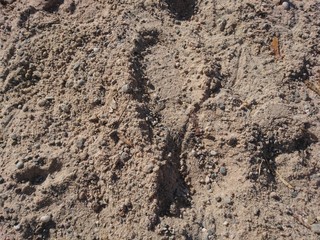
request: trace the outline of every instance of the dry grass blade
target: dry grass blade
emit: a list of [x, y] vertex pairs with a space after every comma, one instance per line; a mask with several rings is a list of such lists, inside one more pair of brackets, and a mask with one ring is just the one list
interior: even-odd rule
[[269, 164], [267, 160], [266, 163], [272, 174], [278, 177], [282, 183], [288, 187], [290, 189], [294, 189], [294, 187], [282, 177], [282, 175]]
[[275, 171], [275, 172], [278, 177], [283, 183], [284, 184], [289, 188], [292, 189], [294, 189], [294, 187], [284, 179], [278, 171]]
[[311, 90], [313, 91], [320, 96], [320, 80], [318, 80], [316, 85], [315, 83], [314, 83], [310, 81], [305, 81], [306, 86]]

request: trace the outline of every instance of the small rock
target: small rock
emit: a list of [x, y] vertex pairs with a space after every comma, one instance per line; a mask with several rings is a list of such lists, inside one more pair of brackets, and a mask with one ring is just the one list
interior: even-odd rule
[[282, 5], [285, 10], [289, 10], [290, 8], [290, 3], [285, 1], [285, 2], [282, 3]]
[[22, 161], [18, 161], [16, 164], [17, 169], [22, 169], [24, 166], [24, 162]]
[[120, 156], [120, 160], [124, 162], [130, 159], [130, 155], [126, 152], [122, 152]]
[[86, 200], [87, 197], [85, 192], [83, 190], [81, 193], [80, 191], [79, 197], [78, 195], [79, 200], [83, 201]]
[[260, 209], [256, 208], [252, 209], [254, 210], [254, 216], [259, 216], [260, 214]]
[[217, 202], [221, 202], [222, 200], [222, 198], [218, 196], [218, 197], [215, 198]]
[[224, 203], [228, 205], [232, 205], [233, 203], [232, 199], [230, 197], [226, 197], [224, 200]]
[[146, 165], [144, 169], [145, 172], [148, 173], [152, 173], [154, 166], [151, 162], [150, 164]]
[[51, 215], [44, 215], [40, 217], [40, 222], [44, 223], [48, 223], [51, 219]]
[[210, 150], [210, 155], [213, 156], [217, 156], [218, 155], [217, 151], [213, 150], [211, 152]]
[[3, 184], [5, 182], [4, 178], [0, 176], [0, 184]]
[[229, 139], [228, 143], [231, 147], [235, 147], [237, 145], [238, 141], [236, 137], [233, 137]]
[[221, 169], [219, 170], [221, 174], [225, 176], [227, 174], [227, 170], [226, 167], [223, 166], [219, 168]]
[[19, 224], [13, 226], [14, 230], [19, 231], [21, 229], [21, 225]]
[[279, 195], [275, 192], [271, 192], [270, 195], [270, 197], [276, 200], [280, 200], [280, 199]]
[[211, 183], [211, 180], [209, 176], [206, 176], [205, 181], [206, 185], [207, 184]]
[[121, 92], [126, 93], [130, 93], [132, 89], [131, 88], [130, 84], [126, 84], [122, 86], [121, 91]]
[[84, 148], [84, 145], [86, 140], [83, 138], [81, 138], [77, 140], [76, 143], [77, 148], [80, 149]]
[[221, 32], [224, 31], [227, 23], [228, 22], [224, 19], [220, 22], [219, 27], [219, 28]]
[[320, 224], [312, 224], [311, 226], [311, 230], [315, 233], [320, 234]]
[[47, 102], [47, 99], [42, 99], [38, 101], [38, 106], [41, 107], [42, 107], [46, 106]]
[[224, 226], [228, 226], [230, 224], [228, 223], [230, 222], [227, 221], [223, 222], [223, 224]]
[[78, 70], [81, 64], [81, 62], [76, 62], [73, 67], [73, 70]]
[[61, 104], [59, 107], [60, 111], [66, 113], [66, 114], [70, 114], [71, 110], [71, 106], [68, 104]]
[[85, 85], [86, 81], [84, 79], [80, 79], [77, 83], [78, 88], [79, 87]]

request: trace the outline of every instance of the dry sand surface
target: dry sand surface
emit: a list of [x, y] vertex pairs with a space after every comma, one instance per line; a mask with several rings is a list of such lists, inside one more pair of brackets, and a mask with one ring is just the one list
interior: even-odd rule
[[0, 0], [0, 239], [182, 239], [316, 240], [320, 238], [320, 116], [320, 0], [293, 0], [289, 2], [278, 0], [67, 0]]

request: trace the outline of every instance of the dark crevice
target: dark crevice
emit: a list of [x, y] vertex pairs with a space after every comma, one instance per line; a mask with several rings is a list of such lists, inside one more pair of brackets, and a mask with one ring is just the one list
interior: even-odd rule
[[177, 20], [189, 20], [196, 11], [197, 0], [165, 0], [169, 10]]
[[158, 41], [159, 32], [155, 30], [144, 31], [139, 33], [137, 39], [135, 39], [134, 46], [129, 61], [131, 64], [129, 71], [133, 80], [130, 84], [131, 89], [133, 89], [133, 96], [136, 100], [140, 101], [148, 101], [147, 90], [147, 84], [148, 80], [144, 73], [145, 69], [143, 62], [144, 56], [148, 54], [147, 49], [152, 46], [156, 44]]
[[168, 132], [166, 140], [166, 144], [163, 151], [162, 158], [166, 163], [159, 170], [156, 182], [157, 186], [156, 195], [158, 202], [158, 207], [156, 210], [156, 214], [159, 216], [170, 216], [175, 217], [179, 216], [181, 207], [190, 207], [190, 196], [189, 189], [184, 181], [184, 177], [181, 171], [181, 156], [182, 142], [184, 138], [184, 131], [181, 131], [181, 133], [174, 133]]
[[43, 10], [51, 13], [55, 12], [59, 10], [59, 6], [64, 3], [64, 0], [51, 0], [47, 1], [47, 2], [43, 8]]

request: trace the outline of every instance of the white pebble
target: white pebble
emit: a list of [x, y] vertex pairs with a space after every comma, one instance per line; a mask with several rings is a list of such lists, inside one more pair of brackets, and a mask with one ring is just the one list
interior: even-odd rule
[[19, 224], [13, 226], [14, 230], [19, 231], [21, 229], [21, 225]]
[[126, 84], [122, 86], [121, 91], [124, 93], [129, 93], [131, 90], [131, 86], [128, 84]]
[[24, 166], [24, 162], [22, 161], [18, 161], [16, 164], [17, 169], [22, 169]]
[[205, 181], [206, 184], [212, 183], [211, 182], [210, 176], [206, 176]]
[[282, 5], [285, 10], [289, 10], [290, 9], [290, 5], [288, 1], [287, 3], [286, 1], [282, 3]]
[[44, 215], [40, 217], [40, 221], [43, 223], [48, 223], [51, 219], [51, 215]]

